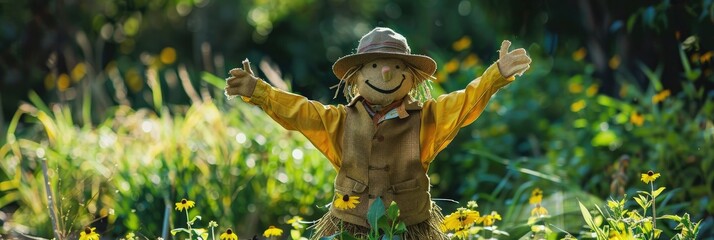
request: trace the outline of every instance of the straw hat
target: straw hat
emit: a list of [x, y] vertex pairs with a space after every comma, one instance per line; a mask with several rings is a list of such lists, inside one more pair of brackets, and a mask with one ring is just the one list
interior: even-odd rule
[[356, 53], [341, 57], [333, 64], [333, 73], [340, 79], [344, 77], [346, 72], [354, 66], [375, 60], [381, 58], [395, 58], [400, 59], [412, 66], [430, 75], [434, 75], [436, 68], [436, 63], [432, 58], [423, 55], [411, 54], [411, 50], [405, 38], [400, 34], [389, 28], [377, 27], [365, 35], [360, 39]]

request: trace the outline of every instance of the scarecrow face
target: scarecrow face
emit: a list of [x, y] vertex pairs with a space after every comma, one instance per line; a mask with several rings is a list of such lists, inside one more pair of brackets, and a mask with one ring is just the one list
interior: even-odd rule
[[413, 76], [407, 68], [406, 64], [401, 59], [391, 59], [379, 59], [369, 62], [364, 65], [357, 75], [356, 82], [359, 94], [372, 104], [383, 105], [387, 105], [403, 98], [409, 93], [413, 86], [414, 82]]

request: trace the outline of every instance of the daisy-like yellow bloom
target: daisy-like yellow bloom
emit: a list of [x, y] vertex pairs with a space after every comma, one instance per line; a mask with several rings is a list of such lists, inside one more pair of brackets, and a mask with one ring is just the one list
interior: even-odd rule
[[453, 59], [446, 63], [444, 68], [447, 73], [452, 73], [458, 70], [459, 66], [459, 62], [457, 59]]
[[583, 86], [578, 82], [570, 82], [568, 86], [569, 92], [574, 93], [579, 93], [583, 90]]
[[280, 229], [274, 226], [270, 226], [267, 230], [264, 231], [263, 236], [266, 237], [270, 237], [274, 236], [278, 237], [281, 236], [283, 231]]
[[219, 236], [220, 240], [238, 240], [238, 236], [231, 230], [233, 229], [228, 228], [226, 231]]
[[589, 86], [586, 91], [586, 95], [590, 97], [594, 96], [598, 92], [599, 86], [598, 84], [593, 84]]
[[618, 68], [621, 62], [620, 56], [616, 55], [612, 57], [611, 57], [609, 61], [608, 60], [608, 65], [610, 68], [614, 70]]
[[100, 239], [100, 235], [93, 231], [97, 228], [91, 227], [93, 228], [87, 227], [85, 227], [84, 231], [81, 232], [79, 240], [98, 240]]
[[649, 183], [655, 181], [659, 176], [660, 178], [660, 173], [655, 173], [651, 170], [646, 173], [641, 174], [641, 180], [645, 183]]
[[700, 61], [701, 63], [705, 63], [711, 61], [711, 60], [714, 55], [714, 51], [708, 51], [700, 56]]
[[583, 46], [576, 51], [572, 53], [572, 59], [576, 61], [580, 61], [584, 59], [587, 54], [587, 51]]
[[464, 36], [452, 44], [452, 48], [456, 51], [460, 51], [464, 50], [469, 47], [470, 47], [472, 41], [471, 41], [470, 37], [466, 36]]
[[459, 228], [461, 229], [457, 229], [454, 234], [458, 239], [467, 239], [470, 234], [469, 233], [469, 229], [467, 228]]
[[548, 215], [548, 212], [546, 208], [545, 208], [540, 204], [536, 204], [536, 206], [531, 212], [531, 216], [541, 217], [544, 216]]
[[587, 104], [586, 103], [585, 101], [581, 99], [581, 100], [575, 102], [571, 104], [570, 108], [572, 112], [578, 112], [585, 108]]
[[301, 226], [303, 226], [301, 222], [303, 219], [303, 218], [299, 216], [295, 216], [293, 217], [286, 222], [289, 224], [291, 224], [293, 228], [298, 229], [303, 227]]
[[196, 202], [185, 199], [183, 199], [179, 202], [175, 203], [176, 207], [176, 210], [181, 211], [185, 209], [187, 210], [195, 206], [195, 203]]
[[656, 104], [663, 101], [671, 95], [671, 91], [667, 89], [666, 89], [652, 96], [652, 101], [655, 105]]
[[458, 208], [457, 211], [450, 214], [445, 217], [442, 226], [442, 231], [445, 232], [451, 230], [457, 230], [467, 228], [469, 227], [480, 218], [480, 212], [469, 209], [463, 208]]
[[356, 208], [356, 204], [360, 204], [359, 197], [357, 196], [349, 196], [349, 194], [347, 194], [343, 195], [338, 193], [335, 195], [337, 195], [336, 199], [334, 201], [334, 206], [338, 209], [343, 210], [352, 209]]
[[630, 116], [630, 122], [635, 125], [638, 126], [642, 126], [644, 122], [644, 116], [636, 112], [632, 112]]
[[483, 216], [476, 221], [478, 223], [483, 223], [484, 226], [491, 226], [498, 220], [502, 220], [501, 216], [496, 211], [492, 211], [491, 214]]
[[532, 192], [530, 197], [529, 199], [529, 203], [532, 204], [540, 204], [542, 201], [543, 195], [543, 191], [539, 188], [535, 188]]

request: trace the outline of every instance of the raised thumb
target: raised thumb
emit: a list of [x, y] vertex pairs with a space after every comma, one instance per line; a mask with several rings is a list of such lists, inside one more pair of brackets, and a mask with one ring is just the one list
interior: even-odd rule
[[246, 57], [246, 59], [242, 61], [244, 71], [245, 71], [251, 75], [255, 75], [254, 74], [251, 68], [249, 60]]

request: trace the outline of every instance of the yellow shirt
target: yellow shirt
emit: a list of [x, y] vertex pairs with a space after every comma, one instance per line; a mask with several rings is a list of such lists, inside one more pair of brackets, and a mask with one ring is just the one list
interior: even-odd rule
[[[429, 165], [436, 155], [450, 143], [461, 128], [470, 124], [478, 118], [485, 108], [492, 95], [501, 88], [513, 81], [514, 77], [506, 79], [500, 73], [495, 62], [486, 70], [482, 76], [469, 83], [465, 89], [442, 95], [437, 98], [424, 102], [421, 112], [420, 139], [420, 156], [423, 168], [427, 171]], [[317, 101], [310, 100], [302, 96], [277, 89], [262, 81], [258, 81], [251, 97], [243, 97], [244, 101], [260, 106], [267, 114], [286, 129], [299, 131], [311, 141], [315, 147], [325, 155], [335, 168], [339, 170], [342, 161], [341, 150], [344, 121], [346, 114], [344, 105], [324, 105]]]

